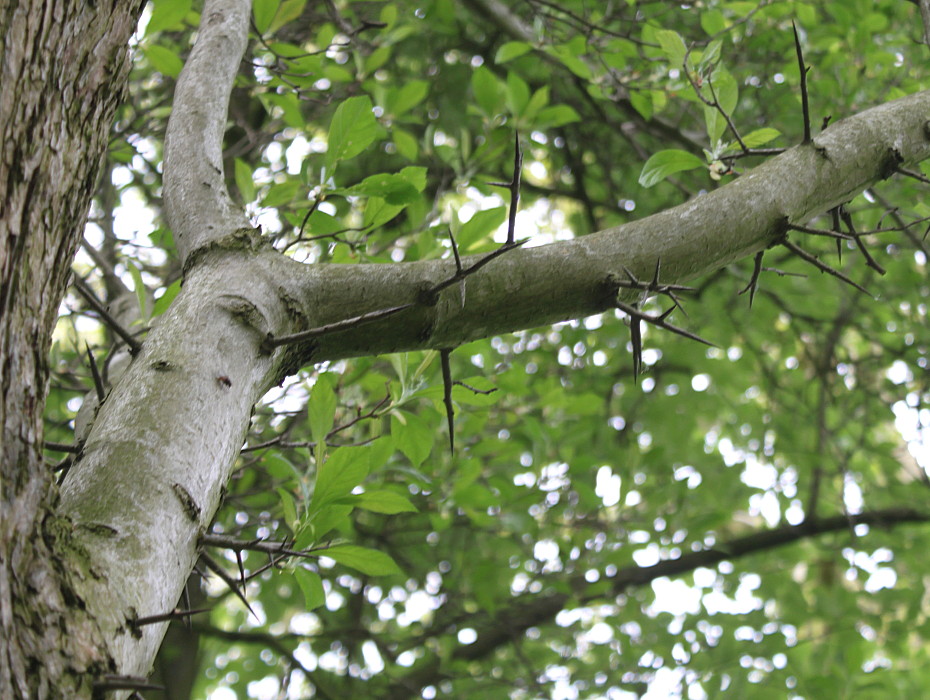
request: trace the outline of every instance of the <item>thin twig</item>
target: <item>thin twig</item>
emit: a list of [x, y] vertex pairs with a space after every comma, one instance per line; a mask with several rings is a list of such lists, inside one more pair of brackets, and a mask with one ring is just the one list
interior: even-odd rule
[[801, 225], [789, 224], [787, 229], [809, 234], [833, 238], [840, 240], [853, 240], [853, 236], [844, 233], [836, 229], [820, 229]]
[[688, 339], [696, 341], [711, 347], [717, 347], [717, 345], [697, 335], [665, 321], [665, 319], [675, 307], [670, 308], [669, 310], [658, 316], [653, 316], [639, 310], [632, 306], [619, 301], [615, 301], [616, 307], [633, 317], [635, 317], [647, 323], [679, 335]]
[[75, 444], [68, 444], [49, 441], [45, 441], [43, 444], [44, 448], [53, 451], [77, 454], [80, 450], [80, 446]]
[[94, 310], [115, 333], [127, 344], [130, 349], [130, 353], [134, 356], [138, 353], [142, 346], [140, 342], [133, 337], [106, 309], [103, 305], [96, 297], [93, 292], [84, 280], [75, 274], [73, 281], [73, 286]]
[[100, 680], [93, 683], [94, 691], [101, 692], [116, 690], [165, 690], [164, 686], [152, 683], [148, 679], [143, 677], [110, 674], [103, 676]]
[[824, 263], [798, 246], [792, 243], [787, 238], [780, 242], [784, 246], [807, 262], [813, 265], [822, 271], [832, 275], [852, 286], [868, 296], [872, 296], [866, 289], [851, 279], [841, 272]]
[[177, 619], [184, 619], [199, 613], [209, 612], [212, 608], [202, 608], [198, 609], [175, 609], [167, 613], [162, 614], [136, 618], [128, 621], [128, 624], [135, 629], [144, 626]]
[[263, 342], [263, 349], [268, 351], [282, 345], [300, 342], [340, 331], [352, 329], [371, 322], [387, 318], [407, 309], [417, 306], [416, 301], [396, 306], [374, 311], [351, 318], [314, 328], [295, 334], [276, 337], [269, 334]]
[[897, 172], [901, 174], [915, 179], [926, 184], [930, 184], [930, 178], [927, 177], [916, 171], [901, 167], [897, 167]]
[[857, 245], [861, 254], [865, 258], [867, 266], [875, 270], [881, 275], [885, 275], [886, 271], [871, 255], [863, 243], [859, 234], [857, 234], [850, 214], [845, 207], [840, 207], [839, 214]]

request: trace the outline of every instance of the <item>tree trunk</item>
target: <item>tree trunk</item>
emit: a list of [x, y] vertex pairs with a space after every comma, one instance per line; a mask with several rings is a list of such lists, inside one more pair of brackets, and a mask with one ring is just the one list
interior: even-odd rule
[[47, 354], [59, 306], [69, 279], [71, 262], [83, 231], [90, 200], [116, 108], [123, 96], [129, 65], [127, 44], [144, 3], [140, 0], [3, 0], [0, 5], [0, 306], [0, 538], [0, 698], [88, 697], [91, 680], [111, 667], [95, 622], [74, 598], [70, 581], [81, 556], [68, 545], [68, 532], [51, 513], [55, 497], [53, 478], [42, 457], [42, 415], [48, 380]]

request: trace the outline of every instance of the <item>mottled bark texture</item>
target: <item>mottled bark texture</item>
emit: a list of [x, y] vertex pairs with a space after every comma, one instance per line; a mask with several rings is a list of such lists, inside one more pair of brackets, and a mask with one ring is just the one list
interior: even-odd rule
[[94, 674], [110, 667], [94, 622], [69, 593], [72, 576], [92, 574], [79, 571], [83, 557], [69, 545], [68, 529], [52, 516], [53, 481], [41, 455], [42, 413], [48, 382], [47, 354], [58, 309], [67, 284], [72, 259], [81, 234], [116, 106], [123, 97], [129, 65], [128, 42], [143, 6], [143, 0], [0, 0], [0, 499], [0, 698], [88, 698]]

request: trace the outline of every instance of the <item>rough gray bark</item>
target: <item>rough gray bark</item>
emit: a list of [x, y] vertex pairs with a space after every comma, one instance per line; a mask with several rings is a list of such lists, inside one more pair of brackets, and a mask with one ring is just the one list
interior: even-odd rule
[[144, 3], [139, 0], [104, 0], [94, 3], [65, 0], [1, 0], [0, 9], [0, 283], [0, 500], [0, 698], [35, 698], [88, 697], [93, 678], [110, 667], [94, 618], [81, 610], [70, 582], [82, 557], [69, 547], [67, 529], [51, 514], [55, 499], [52, 477], [42, 458], [42, 413], [48, 381], [47, 350], [77, 244], [82, 234], [90, 199], [116, 107], [122, 97], [128, 70], [128, 42]]

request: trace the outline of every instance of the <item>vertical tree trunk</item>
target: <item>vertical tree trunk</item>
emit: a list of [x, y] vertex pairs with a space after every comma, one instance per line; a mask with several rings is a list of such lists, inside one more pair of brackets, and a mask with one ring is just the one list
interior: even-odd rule
[[88, 695], [92, 678], [109, 667], [93, 621], [81, 612], [80, 603], [69, 596], [69, 578], [82, 557], [67, 547], [67, 534], [48, 513], [53, 505], [52, 477], [42, 458], [42, 414], [48, 379], [47, 354], [60, 301], [67, 286], [71, 262], [80, 238], [116, 106], [123, 97], [129, 65], [127, 45], [145, 0], [0, 0], [0, 327], [0, 579], [0, 698], [80, 697]]

